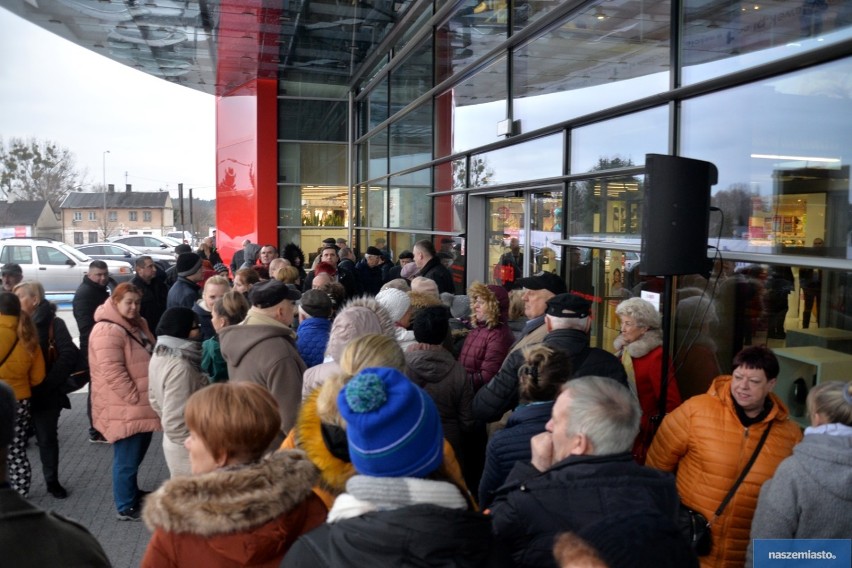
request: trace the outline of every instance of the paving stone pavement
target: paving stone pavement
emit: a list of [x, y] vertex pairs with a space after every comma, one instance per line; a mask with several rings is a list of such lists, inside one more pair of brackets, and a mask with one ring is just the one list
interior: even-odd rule
[[[134, 568], [139, 566], [151, 535], [142, 522], [118, 521], [112, 495], [112, 446], [108, 444], [93, 444], [88, 442], [88, 421], [86, 413], [86, 392], [70, 394], [72, 410], [63, 410], [59, 423], [60, 462], [59, 469], [60, 482], [70, 493], [66, 500], [58, 500], [47, 494], [35, 439], [31, 440], [28, 455], [33, 471], [29, 500], [41, 508], [54, 511], [85, 525], [101, 544], [115, 568]], [[150, 491], [160, 486], [169, 476], [162, 450], [162, 434], [155, 433], [149, 450], [140, 468], [138, 482], [141, 489]]]

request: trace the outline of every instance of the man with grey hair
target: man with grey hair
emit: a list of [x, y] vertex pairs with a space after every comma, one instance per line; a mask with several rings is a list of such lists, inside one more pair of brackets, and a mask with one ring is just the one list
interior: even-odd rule
[[98, 542], [86, 528], [55, 513], [43, 511], [31, 504], [12, 489], [7, 479], [7, 451], [14, 435], [14, 418], [16, 414], [16, 401], [12, 389], [0, 380], [0, 558], [14, 566], [73, 566], [110, 567], [109, 559]]
[[555, 537], [562, 532], [580, 530], [617, 512], [640, 511], [658, 513], [674, 521], [679, 502], [673, 475], [642, 467], [634, 462], [631, 451], [639, 427], [641, 412], [638, 402], [629, 389], [609, 378], [590, 376], [567, 381], [554, 405], [546, 431], [531, 438], [531, 463], [517, 463], [504, 484], [497, 492], [492, 511], [492, 531], [510, 549], [516, 567], [555, 566], [552, 552]]
[[[552, 297], [546, 301], [544, 321], [547, 331], [542, 343], [556, 350], [563, 351], [571, 357], [574, 376], [604, 376], [615, 380], [627, 387], [627, 375], [621, 362], [612, 354], [602, 349], [589, 347], [589, 332], [591, 328], [591, 302], [583, 297], [570, 293], [563, 293]], [[477, 392], [474, 398], [473, 411], [476, 418], [489, 422], [499, 420], [504, 413], [515, 408], [518, 404], [518, 370], [524, 362], [523, 350], [515, 350], [509, 354], [497, 374]]]

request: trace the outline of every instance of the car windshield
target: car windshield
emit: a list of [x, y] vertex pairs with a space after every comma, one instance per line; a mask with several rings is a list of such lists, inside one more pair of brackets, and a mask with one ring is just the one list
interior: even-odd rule
[[90, 262], [93, 260], [83, 252], [73, 248], [63, 243], [56, 243], [56, 246], [61, 250], [70, 256], [82, 262]]
[[123, 243], [108, 243], [108, 246], [116, 247], [121, 249], [132, 255], [141, 256], [143, 252], [136, 248], [130, 245]]
[[163, 241], [172, 246], [177, 246], [181, 244], [182, 244], [182, 242], [170, 237], [166, 236], [162, 237], [160, 237]]

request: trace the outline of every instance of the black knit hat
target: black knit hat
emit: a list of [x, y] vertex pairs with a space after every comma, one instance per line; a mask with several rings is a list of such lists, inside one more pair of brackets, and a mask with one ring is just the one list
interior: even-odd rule
[[198, 317], [192, 309], [183, 307], [172, 307], [165, 311], [160, 320], [156, 329], [157, 336], [169, 336], [184, 339], [188, 338], [193, 328], [198, 326]]
[[201, 269], [202, 263], [202, 259], [198, 254], [191, 252], [183, 253], [178, 256], [176, 264], [176, 269], [178, 276], [185, 277], [193, 275]]
[[412, 323], [412, 327], [416, 341], [420, 343], [435, 345], [441, 345], [446, 338], [449, 331], [449, 320], [451, 316], [449, 309], [442, 305], [430, 306], [419, 309]]
[[179, 254], [178, 255], [189, 252], [193, 252], [191, 246], [185, 243], [181, 243], [175, 247], [175, 254]]

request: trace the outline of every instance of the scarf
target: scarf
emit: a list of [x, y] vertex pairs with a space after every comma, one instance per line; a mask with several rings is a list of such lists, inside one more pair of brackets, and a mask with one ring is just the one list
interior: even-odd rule
[[412, 505], [429, 504], [452, 509], [467, 509], [467, 502], [457, 487], [448, 482], [406, 477], [394, 478], [384, 478], [359, 475], [355, 475], [346, 482], [346, 492], [337, 497], [328, 515], [327, 522], [332, 523], [360, 516], [370, 512], [394, 510]]

